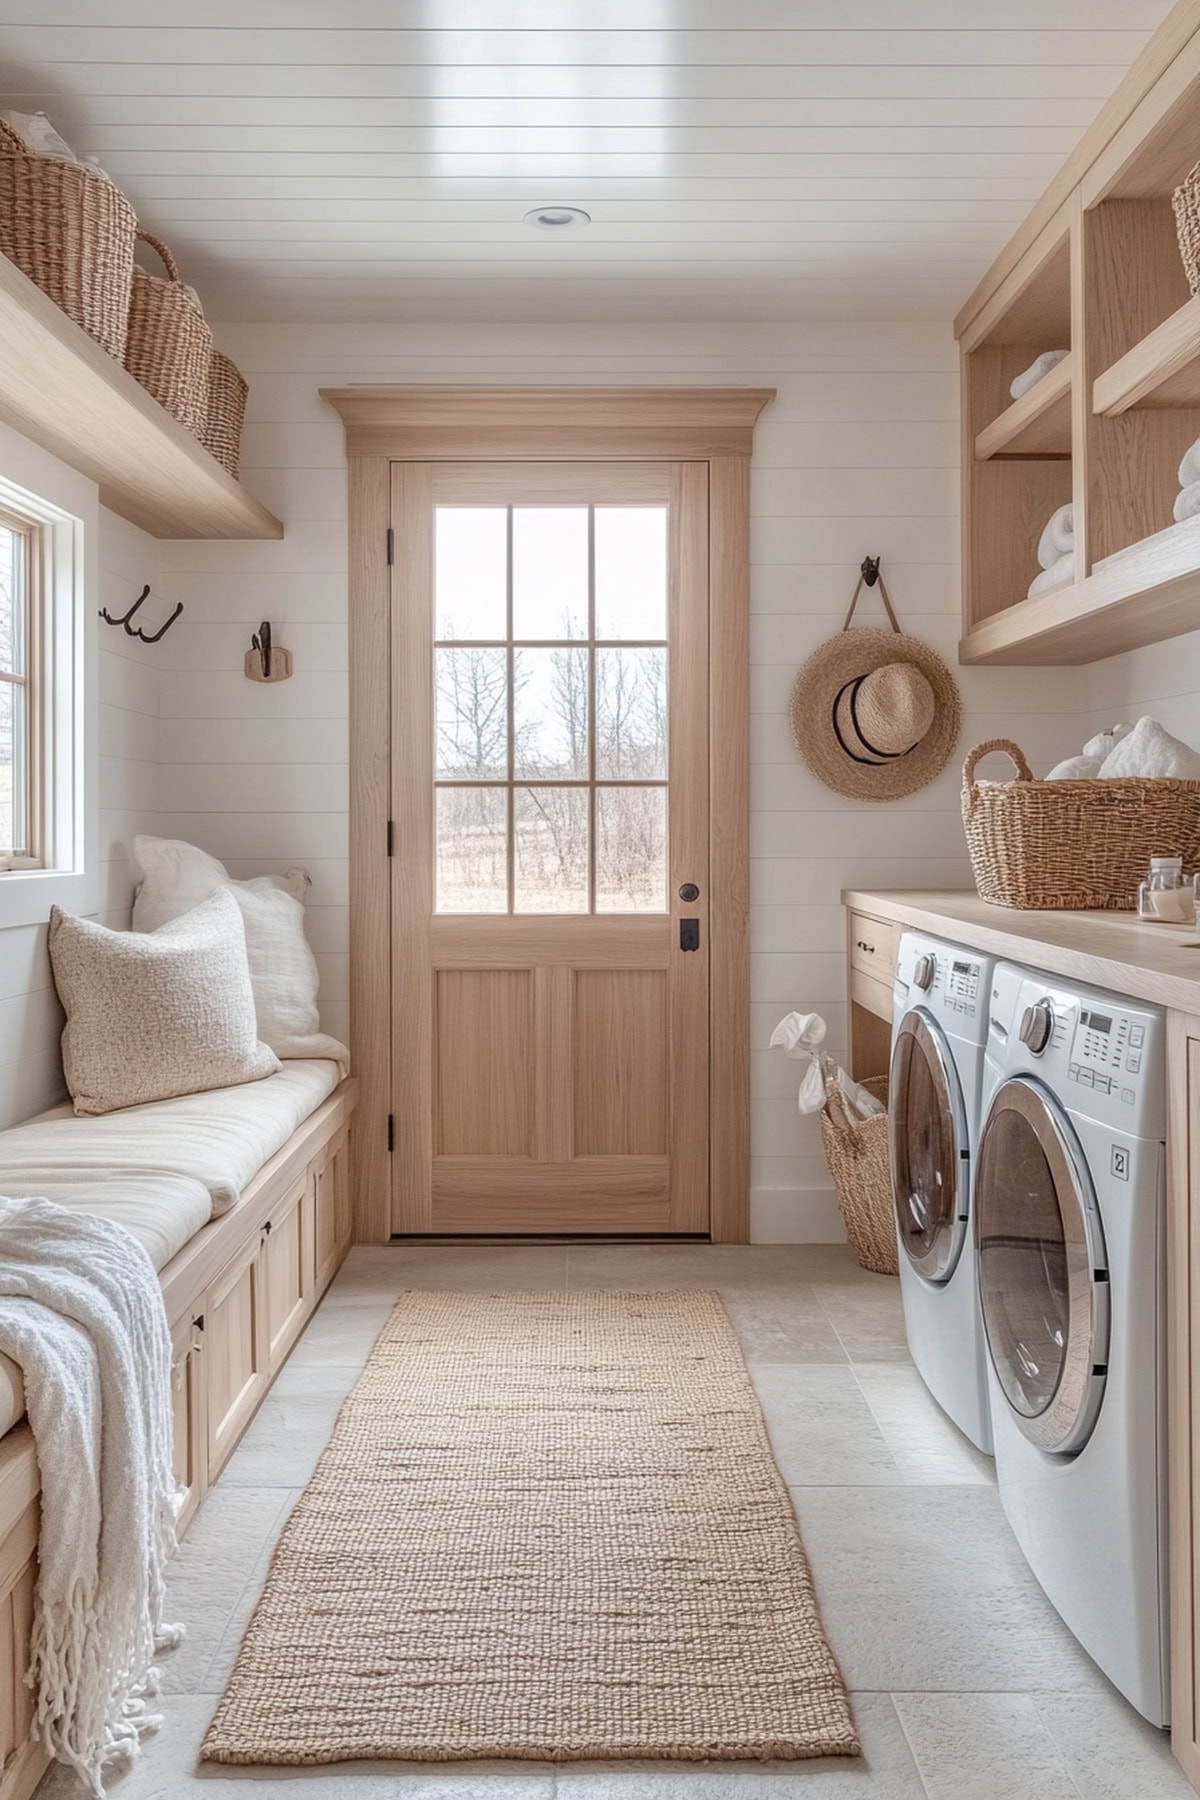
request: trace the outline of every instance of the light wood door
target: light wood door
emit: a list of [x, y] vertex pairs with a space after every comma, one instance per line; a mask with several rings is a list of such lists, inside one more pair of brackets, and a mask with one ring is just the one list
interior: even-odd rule
[[392, 694], [395, 855], [392, 862], [393, 1228], [398, 1234], [707, 1233], [709, 1225], [708, 1038], [708, 469], [706, 464], [438, 464], [393, 464]]

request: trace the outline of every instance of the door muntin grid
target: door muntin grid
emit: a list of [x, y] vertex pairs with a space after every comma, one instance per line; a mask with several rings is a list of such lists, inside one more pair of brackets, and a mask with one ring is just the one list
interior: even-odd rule
[[635, 505], [435, 506], [435, 910], [440, 914], [666, 913], [668, 909], [668, 507], [661, 502]]

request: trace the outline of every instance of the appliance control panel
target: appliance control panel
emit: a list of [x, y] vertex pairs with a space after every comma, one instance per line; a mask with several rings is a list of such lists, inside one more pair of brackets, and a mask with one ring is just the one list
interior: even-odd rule
[[[1159, 1009], [1104, 991], [1059, 986], [1052, 978], [1000, 964], [994, 978], [989, 1056], [1004, 1062], [1009, 1073], [1028, 1072], [1053, 1091], [1067, 1108], [1134, 1136], [1160, 1138], [1165, 1132], [1165, 1019]], [[1033, 1013], [1045, 1018], [1050, 1031], [1027, 1035], [1020, 1027]]]
[[[957, 1010], [974, 1017], [981, 1003], [981, 988], [984, 987], [981, 963], [952, 951], [947, 961], [946, 988], [946, 1001], [952, 1010]], [[982, 998], [986, 1002], [987, 995], [985, 987]]]

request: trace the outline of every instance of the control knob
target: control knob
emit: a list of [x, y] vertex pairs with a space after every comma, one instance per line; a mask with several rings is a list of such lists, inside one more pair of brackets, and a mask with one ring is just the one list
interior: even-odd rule
[[925, 993], [932, 987], [936, 971], [936, 959], [932, 954], [924, 953], [918, 957], [914, 968], [913, 981], [915, 986]]
[[1041, 1055], [1048, 1045], [1053, 1030], [1054, 1016], [1050, 1000], [1042, 999], [1025, 1008], [1019, 1028], [1019, 1039], [1036, 1055]]

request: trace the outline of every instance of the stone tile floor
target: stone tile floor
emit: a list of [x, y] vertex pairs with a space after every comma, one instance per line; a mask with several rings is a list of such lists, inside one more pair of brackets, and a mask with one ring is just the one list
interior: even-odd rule
[[[186, 1620], [189, 1638], [165, 1666], [164, 1728], [132, 1771], [110, 1784], [114, 1800], [227, 1800], [259, 1792], [273, 1800], [831, 1800], [1167, 1800], [1192, 1794], [1160, 1734], [1139, 1719], [1076, 1646], [1028, 1572], [1000, 1511], [988, 1461], [975, 1453], [930, 1400], [907, 1356], [897, 1281], [862, 1272], [846, 1249], [834, 1246], [585, 1245], [576, 1247], [361, 1247], [353, 1251], [185, 1541], [172, 1576], [172, 1615]], [[327, 1770], [234, 1771], [196, 1765], [196, 1751], [263, 1580], [273, 1542], [323, 1448], [337, 1412], [397, 1294], [406, 1287], [662, 1287], [682, 1284], [719, 1288], [742, 1339], [782, 1472], [793, 1494], [831, 1641], [851, 1690], [865, 1756], [856, 1762], [743, 1765], [586, 1764], [343, 1765]], [[39, 1800], [84, 1800], [84, 1785], [55, 1768], [39, 1788]]]

